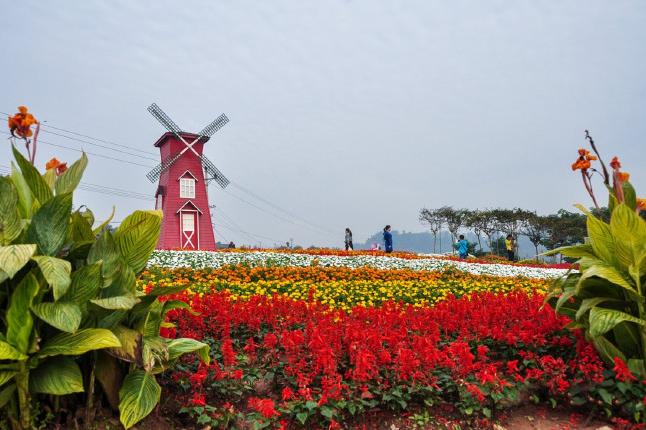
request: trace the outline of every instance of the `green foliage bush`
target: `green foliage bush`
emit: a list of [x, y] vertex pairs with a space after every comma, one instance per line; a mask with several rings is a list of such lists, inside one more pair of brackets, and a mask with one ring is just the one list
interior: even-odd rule
[[147, 416], [159, 402], [161, 389], [154, 376], [172, 365], [183, 353], [196, 352], [204, 362], [209, 360], [209, 347], [193, 339], [165, 339], [159, 335], [168, 311], [186, 304], [174, 301], [161, 302], [158, 296], [179, 290], [153, 290], [146, 295], [136, 290], [135, 279], [146, 263], [157, 242], [162, 214], [158, 211], [137, 211], [125, 218], [118, 229], [112, 233], [106, 228], [111, 218], [97, 226], [90, 209], [73, 209], [73, 193], [80, 181], [88, 161], [85, 154], [60, 176], [52, 168], [43, 175], [14, 148], [14, 154], [18, 168], [13, 165], [11, 175], [0, 178], [0, 419], [9, 421], [13, 429], [30, 429], [35, 424], [34, 411], [41, 410], [42, 403], [58, 396], [85, 393], [88, 420], [94, 406], [95, 388], [102, 389], [111, 406], [119, 410], [122, 424], [128, 428]]

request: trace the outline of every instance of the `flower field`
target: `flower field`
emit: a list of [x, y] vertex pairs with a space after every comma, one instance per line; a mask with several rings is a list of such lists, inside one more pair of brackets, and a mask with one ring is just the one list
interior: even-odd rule
[[167, 288], [170, 293], [187, 287], [183, 292], [169, 295], [166, 300], [183, 302], [187, 308], [168, 311], [164, 336], [195, 338], [210, 344], [212, 360], [208, 365], [188, 356], [163, 379], [162, 385], [169, 394], [167, 407], [175, 407], [185, 425], [209, 425], [213, 428], [366, 428], [366, 417], [376, 414], [395, 414], [425, 428], [485, 428], [503, 419], [510, 406], [529, 402], [577, 409], [579, 413], [612, 418], [619, 427], [643, 421], [646, 388], [619, 358], [611, 365], [605, 364], [581, 332], [565, 329], [568, 319], [542, 304], [552, 279], [564, 270], [495, 264], [467, 263], [435, 258], [305, 254], [274, 252], [189, 252], [157, 251], [138, 280], [140, 289]]

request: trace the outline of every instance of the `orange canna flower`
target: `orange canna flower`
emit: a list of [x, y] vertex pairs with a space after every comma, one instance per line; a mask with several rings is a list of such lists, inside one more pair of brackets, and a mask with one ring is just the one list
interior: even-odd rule
[[623, 182], [621, 183], [626, 182], [629, 180], [630, 176], [630, 174], [626, 172], [617, 172], [617, 177], [618, 181]]
[[34, 116], [28, 112], [27, 107], [23, 106], [18, 107], [19, 112], [8, 118], [8, 126], [10, 130], [12, 136], [16, 136], [25, 139], [26, 139], [34, 134], [30, 127], [38, 122]]
[[646, 198], [637, 198], [636, 203], [636, 211], [638, 214], [642, 211], [646, 210]]
[[571, 166], [573, 171], [578, 170], [587, 171], [591, 166], [591, 161], [594, 161], [598, 159], [597, 157], [593, 155], [587, 150], [581, 147], [578, 151], [579, 156], [575, 162]]
[[59, 176], [67, 170], [67, 163], [64, 163], [60, 162], [57, 158], [53, 158], [47, 162], [45, 168], [46, 166], [46, 170], [56, 169], [56, 173], [58, 177]]
[[617, 156], [614, 156], [610, 163], [611, 168], [616, 170], [620, 168], [621, 168], [621, 164]]

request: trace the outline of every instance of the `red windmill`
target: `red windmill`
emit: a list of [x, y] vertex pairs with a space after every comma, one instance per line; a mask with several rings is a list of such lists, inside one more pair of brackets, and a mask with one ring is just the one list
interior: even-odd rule
[[214, 250], [216, 246], [211, 220], [207, 191], [208, 182], [214, 180], [224, 189], [230, 182], [203, 153], [203, 147], [210, 137], [229, 121], [226, 115], [222, 114], [197, 134], [182, 131], [154, 102], [147, 110], [169, 131], [161, 136], [154, 145], [159, 148], [162, 162], [146, 175], [151, 182], [160, 181], [155, 195], [157, 208], [163, 211], [163, 220], [157, 249], [189, 249]]

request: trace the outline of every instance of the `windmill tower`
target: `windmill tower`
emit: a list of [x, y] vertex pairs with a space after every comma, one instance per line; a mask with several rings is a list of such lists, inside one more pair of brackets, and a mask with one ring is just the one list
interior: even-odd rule
[[155, 196], [157, 209], [163, 211], [163, 219], [157, 249], [166, 249], [215, 250], [216, 244], [211, 219], [207, 192], [208, 182], [214, 181], [224, 188], [230, 183], [203, 153], [204, 144], [221, 128], [229, 121], [226, 115], [222, 114], [197, 134], [182, 131], [154, 102], [148, 110], [168, 131], [161, 136], [154, 145], [159, 148], [162, 162], [146, 175], [151, 182], [160, 181]]

